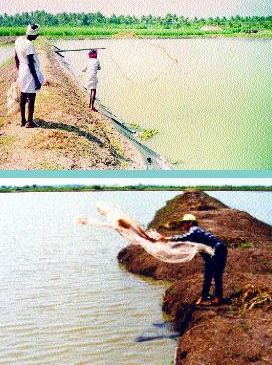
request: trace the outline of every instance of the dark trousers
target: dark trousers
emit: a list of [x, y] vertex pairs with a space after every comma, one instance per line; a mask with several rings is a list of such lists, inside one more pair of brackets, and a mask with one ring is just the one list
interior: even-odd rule
[[211, 286], [212, 280], [214, 277], [215, 287], [215, 296], [221, 299], [223, 296], [223, 275], [226, 263], [227, 257], [227, 249], [226, 245], [222, 243], [215, 248], [215, 252], [214, 256], [205, 256], [204, 261], [205, 259], [205, 264], [204, 279], [202, 293], [202, 298], [206, 300], [209, 295], [210, 288]]
[[25, 111], [26, 107], [26, 103], [28, 102], [28, 118], [27, 120], [30, 124], [33, 120], [33, 119], [35, 103], [36, 94], [34, 93], [25, 93], [21, 92], [20, 101], [21, 117], [21, 121], [23, 125], [26, 121]]

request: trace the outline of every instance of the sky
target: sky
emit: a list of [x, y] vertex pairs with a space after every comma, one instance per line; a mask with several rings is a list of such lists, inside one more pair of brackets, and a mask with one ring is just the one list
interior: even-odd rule
[[117, 14], [146, 15], [150, 14], [163, 16], [168, 13], [175, 13], [179, 15], [183, 15], [191, 18], [195, 16], [199, 17], [220, 16], [230, 16], [239, 14], [243, 16], [260, 15], [272, 15], [272, 0], [159, 0], [135, 0], [131, 1], [125, 0], [57, 0], [50, 1], [46, 0], [0, 0], [0, 13], [7, 13], [12, 14], [37, 10], [43, 10], [54, 13], [66, 11], [67, 12], [95, 12], [99, 11], [105, 15]]
[[272, 178], [196, 178], [120, 178], [50, 178], [0, 178], [0, 185], [11, 186], [37, 185], [66, 185], [70, 184], [93, 185], [136, 185], [140, 184], [153, 185], [183, 185], [187, 186], [202, 185], [232, 185], [236, 186], [243, 185], [261, 185], [263, 186], [272, 185]]

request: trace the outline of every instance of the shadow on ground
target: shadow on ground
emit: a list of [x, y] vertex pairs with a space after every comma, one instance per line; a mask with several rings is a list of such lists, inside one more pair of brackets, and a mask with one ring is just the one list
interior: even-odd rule
[[101, 147], [105, 146], [104, 145], [98, 138], [86, 131], [82, 130], [78, 127], [62, 123], [53, 122], [47, 121], [40, 119], [36, 119], [36, 121], [40, 127], [40, 128], [47, 129], [56, 129], [63, 130], [69, 132], [75, 133], [79, 136], [86, 138], [88, 141], [96, 143]]

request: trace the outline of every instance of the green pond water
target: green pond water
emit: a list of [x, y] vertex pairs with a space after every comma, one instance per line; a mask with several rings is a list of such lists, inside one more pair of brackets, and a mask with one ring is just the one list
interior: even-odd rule
[[[104, 105], [123, 121], [139, 125], [146, 128], [158, 130], [158, 134], [146, 143], [153, 149], [166, 157], [172, 162], [178, 162], [177, 169], [272, 169], [271, 147], [272, 143], [272, 107], [271, 78], [272, 74], [271, 61], [272, 41], [263, 39], [241, 39], [215, 38], [217, 39], [111, 40], [77, 40], [56, 42], [61, 48], [106, 47], [106, 50], [99, 50], [99, 56], [102, 66], [99, 76], [98, 97]], [[81, 72], [88, 60], [86, 52], [65, 53], [66, 60], [71, 64], [74, 71], [84, 84], [84, 77]]]

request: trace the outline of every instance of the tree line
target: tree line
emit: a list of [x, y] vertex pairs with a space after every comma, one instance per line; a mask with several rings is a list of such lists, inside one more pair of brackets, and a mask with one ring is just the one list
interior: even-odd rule
[[0, 193], [28, 192], [60, 192], [93, 191], [167, 191], [171, 190], [176, 191], [194, 190], [209, 191], [265, 191], [272, 192], [272, 186], [263, 186], [259, 185], [253, 186], [246, 186], [248, 185], [240, 186], [224, 185], [220, 186], [204, 185], [195, 186], [157, 185], [150, 185], [140, 184], [136, 185], [116, 186], [110, 186], [95, 184], [97, 185], [58, 185], [52, 186], [44, 185], [40, 185], [32, 184], [34, 185], [16, 186], [0, 186]]
[[38, 23], [44, 26], [123, 26], [139, 28], [163, 27], [167, 29], [175, 29], [192, 26], [199, 27], [206, 25], [218, 26], [231, 28], [248, 27], [252, 27], [258, 29], [272, 29], [272, 16], [264, 16], [242, 17], [238, 15], [227, 18], [227, 17], [220, 17], [198, 18], [196, 17], [192, 19], [174, 14], [168, 14], [163, 17], [150, 15], [138, 17], [129, 15], [116, 15], [114, 14], [108, 17], [99, 12], [93, 13], [70, 13], [64, 12], [56, 14], [47, 13], [46, 11], [36, 11], [32, 12], [25, 12], [13, 15], [4, 14], [0, 14], [0, 26], [4, 27], [21, 26], [25, 26], [30, 23]]

